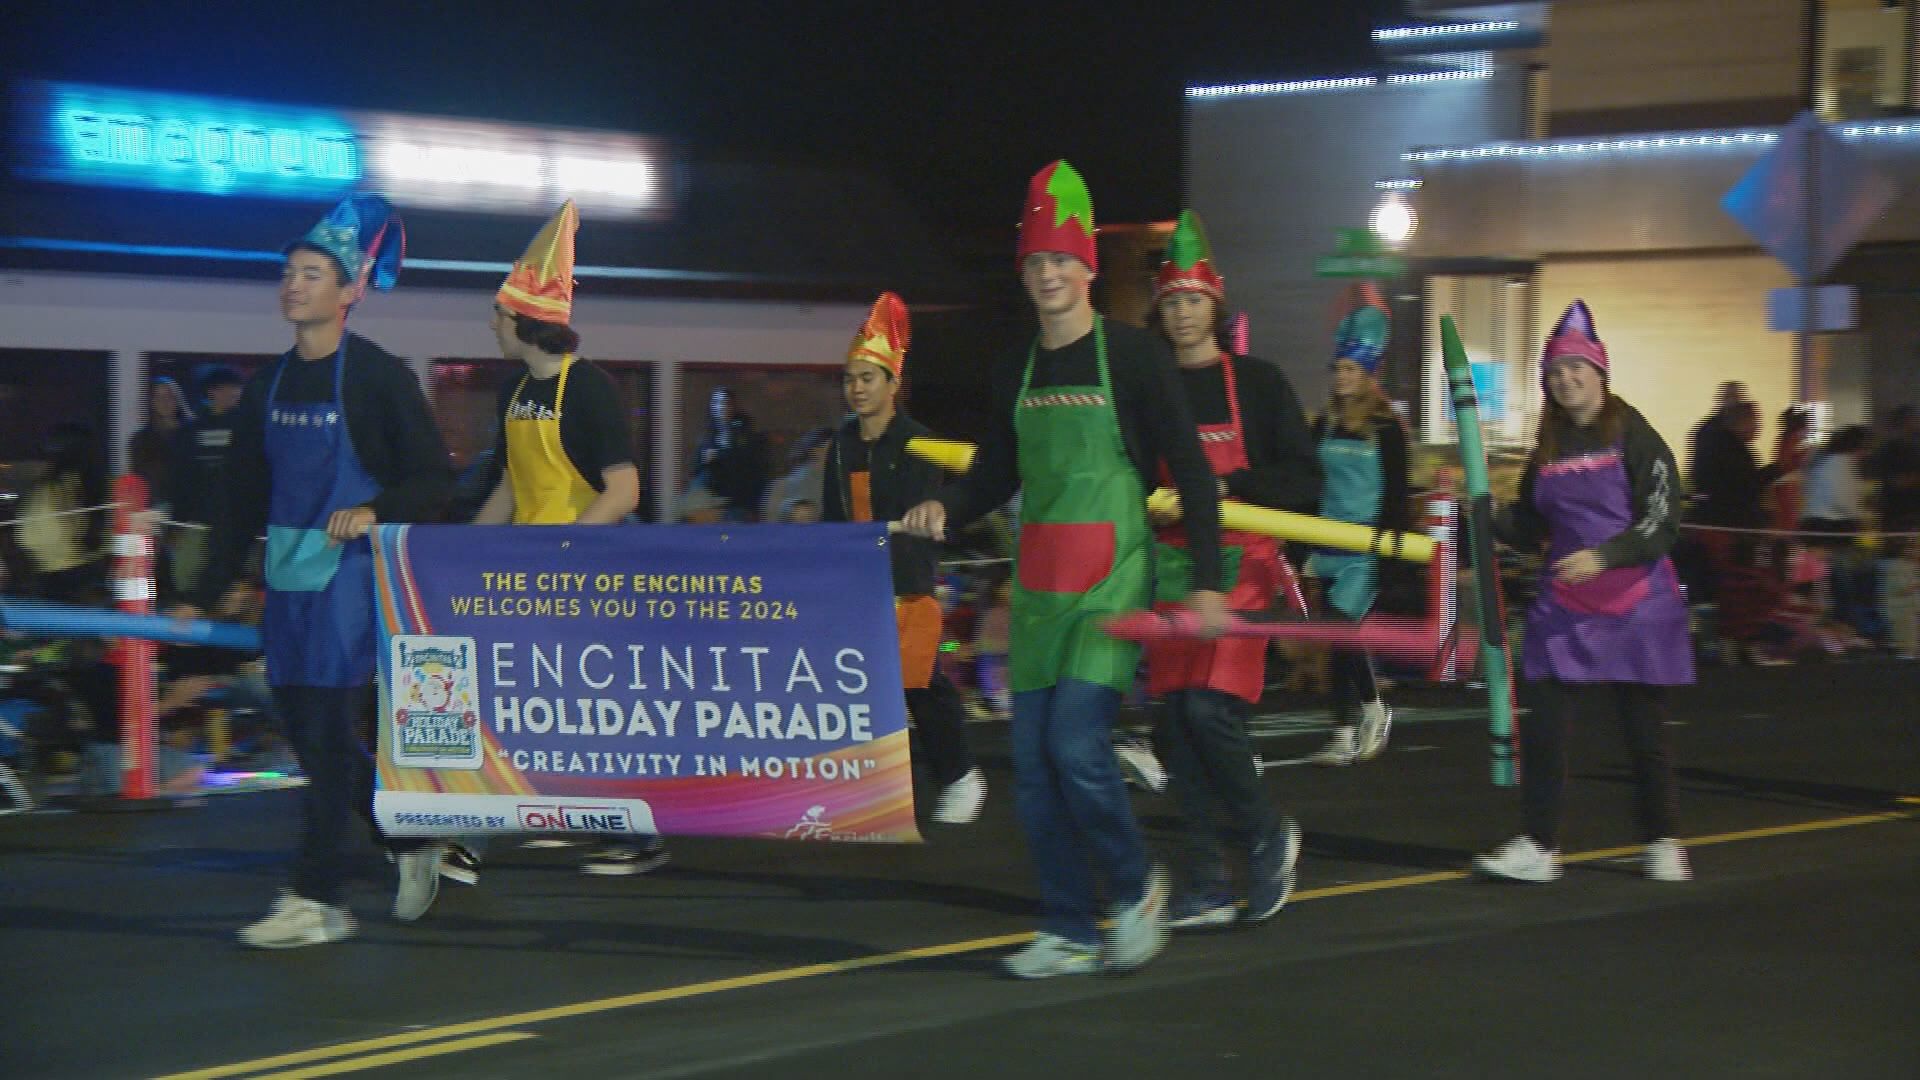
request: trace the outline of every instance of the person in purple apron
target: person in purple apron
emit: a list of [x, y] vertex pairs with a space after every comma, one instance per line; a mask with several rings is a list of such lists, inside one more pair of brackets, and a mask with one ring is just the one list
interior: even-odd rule
[[1495, 531], [1509, 546], [1531, 549], [1548, 542], [1546, 570], [1526, 623], [1520, 668], [1535, 701], [1521, 720], [1523, 834], [1473, 861], [1478, 872], [1494, 878], [1547, 883], [1561, 876], [1558, 848], [1570, 726], [1583, 706], [1612, 707], [1621, 721], [1633, 769], [1645, 875], [1656, 881], [1685, 881], [1692, 877], [1685, 852], [1675, 839], [1677, 790], [1665, 734], [1664, 688], [1693, 682], [1694, 669], [1686, 606], [1669, 553], [1678, 535], [1678, 482], [1673, 453], [1643, 416], [1608, 390], [1609, 358], [1585, 303], [1577, 300], [1566, 310], [1545, 347], [1542, 366], [1548, 396], [1537, 446], [1524, 472], [1518, 500], [1500, 518]]
[[[1011, 596], [1010, 680], [1014, 694], [1013, 743], [1016, 805], [1041, 893], [1042, 926], [1031, 944], [1003, 959], [1008, 975], [1032, 979], [1139, 968], [1160, 952], [1167, 938], [1168, 877], [1151, 864], [1112, 749], [1111, 728], [1140, 663], [1140, 648], [1103, 633], [1102, 619], [1148, 607], [1153, 595], [1153, 536], [1144, 501], [1163, 459], [1182, 501], [1192, 562], [1188, 603], [1213, 637], [1224, 631], [1228, 611], [1220, 587], [1218, 494], [1173, 361], [1162, 342], [1138, 329], [1104, 321], [1091, 307], [1089, 291], [1097, 266], [1091, 199], [1078, 173], [1064, 160], [1045, 167], [1031, 182], [1019, 237], [1018, 266], [1040, 322], [1040, 336], [1001, 365], [993, 377], [991, 426], [964, 478], [908, 511], [902, 522], [908, 532], [937, 539], [1020, 495], [1020, 535]], [[1098, 901], [1103, 886], [1111, 918], [1102, 938]]]
[[[404, 362], [344, 328], [347, 315], [367, 287], [392, 288], [404, 247], [402, 224], [382, 197], [356, 193], [286, 250], [279, 296], [282, 315], [295, 327], [295, 347], [249, 380], [238, 406], [227, 474], [235, 513], [213, 532], [194, 611], [231, 605], [240, 587], [233, 585], [255, 536], [266, 533], [264, 645], [275, 705], [309, 784], [303, 790], [303, 830], [291, 881], [266, 917], [240, 930], [240, 941], [258, 948], [289, 948], [341, 940], [354, 932], [354, 920], [344, 903], [350, 827], [356, 810], [372, 824], [372, 763], [359, 729], [372, 710], [377, 641], [368, 532], [376, 522], [435, 520], [451, 489], [447, 457], [416, 377]], [[424, 915], [437, 892], [441, 843], [390, 843], [401, 875], [393, 913], [404, 921]]]

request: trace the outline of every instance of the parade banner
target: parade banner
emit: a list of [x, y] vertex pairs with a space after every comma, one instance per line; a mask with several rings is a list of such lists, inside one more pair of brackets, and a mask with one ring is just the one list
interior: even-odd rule
[[381, 650], [376, 812], [383, 828], [398, 836], [554, 832], [738, 836], [872, 842], [918, 842], [885, 526], [871, 524], [789, 526], [376, 526], [373, 536]]

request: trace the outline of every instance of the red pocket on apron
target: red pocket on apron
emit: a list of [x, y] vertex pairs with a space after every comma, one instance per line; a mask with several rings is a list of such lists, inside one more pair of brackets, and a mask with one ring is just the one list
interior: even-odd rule
[[1018, 570], [1020, 586], [1029, 592], [1085, 593], [1108, 577], [1112, 569], [1116, 551], [1115, 526], [1109, 522], [1079, 523], [1052, 523], [1026, 522], [1020, 528]]

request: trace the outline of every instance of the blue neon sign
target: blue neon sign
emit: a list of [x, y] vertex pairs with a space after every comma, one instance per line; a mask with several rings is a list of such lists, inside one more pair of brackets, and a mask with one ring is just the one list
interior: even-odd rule
[[190, 95], [56, 83], [29, 83], [23, 104], [32, 121], [24, 127], [37, 135], [19, 170], [31, 178], [57, 182], [211, 194], [314, 199], [353, 189], [363, 175], [363, 155], [358, 136], [344, 117], [321, 110]]

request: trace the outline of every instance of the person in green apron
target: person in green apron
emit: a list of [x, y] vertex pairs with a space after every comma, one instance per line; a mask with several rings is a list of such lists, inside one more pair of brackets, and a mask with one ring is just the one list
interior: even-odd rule
[[[274, 702], [308, 782], [302, 790], [304, 826], [292, 880], [266, 917], [240, 930], [241, 942], [257, 948], [289, 948], [337, 941], [354, 933], [354, 920], [342, 901], [351, 865], [347, 840], [356, 811], [372, 824], [373, 767], [360, 731], [372, 710], [377, 644], [369, 531], [376, 522], [437, 521], [452, 486], [446, 454], [417, 378], [405, 362], [345, 328], [346, 316], [368, 286], [389, 289], [397, 279], [403, 245], [400, 221], [380, 196], [356, 193], [286, 250], [279, 296], [282, 314], [295, 328], [294, 348], [250, 379], [234, 412], [234, 432], [226, 472], [233, 512], [211, 529], [207, 564], [186, 615], [243, 605], [247, 586], [235, 583], [255, 536], [266, 533], [264, 643]], [[400, 867], [393, 915], [406, 922], [423, 915], [437, 891], [442, 843], [394, 840], [388, 843]]]
[[[1339, 322], [1334, 349], [1332, 401], [1313, 426], [1324, 478], [1318, 516], [1405, 533], [1412, 527], [1408, 488], [1408, 457], [1406, 431], [1377, 380], [1389, 335], [1389, 314], [1376, 288], [1368, 282], [1348, 295], [1349, 310]], [[1392, 717], [1378, 690], [1369, 655], [1363, 650], [1335, 650], [1329, 660], [1334, 706], [1335, 733], [1328, 744], [1310, 758], [1316, 764], [1342, 766], [1375, 758], [1386, 746]], [[1373, 554], [1321, 549], [1309, 557], [1308, 568], [1323, 584], [1326, 606], [1334, 616], [1357, 622], [1373, 610], [1385, 576], [1396, 574], [1404, 564], [1390, 563]]]
[[[1141, 659], [1138, 646], [1109, 637], [1100, 628], [1104, 618], [1146, 608], [1152, 602], [1152, 531], [1143, 501], [1163, 460], [1182, 499], [1193, 564], [1190, 604], [1212, 636], [1224, 630], [1228, 612], [1221, 592], [1217, 486], [1186, 404], [1176, 368], [1164, 344], [1140, 330], [1104, 321], [1091, 307], [1089, 291], [1097, 266], [1091, 199], [1078, 173], [1064, 160], [1045, 167], [1031, 182], [1019, 237], [1018, 268], [1041, 325], [1037, 337], [995, 371], [990, 424], [970, 472], [901, 519], [907, 532], [937, 539], [1021, 495], [1019, 544], [1011, 597], [1010, 681], [1014, 696], [1015, 802], [1039, 884], [1042, 926], [1031, 944], [1004, 959], [1008, 974], [1029, 979], [1139, 968], [1166, 944], [1169, 885], [1165, 872], [1151, 866], [1112, 748], [1112, 726]], [[1098, 924], [1102, 890], [1112, 917], [1103, 936]]]
[[[500, 439], [493, 458], [500, 475], [474, 519], [475, 524], [555, 525], [619, 523], [636, 509], [641, 490], [631, 431], [616, 385], [603, 370], [576, 357], [581, 338], [571, 327], [575, 238], [579, 223], [578, 211], [569, 199], [541, 229], [496, 293], [491, 324], [502, 357], [524, 364], [524, 373], [505, 382], [498, 404]], [[669, 858], [659, 837], [606, 836], [581, 865], [582, 873], [598, 876], [630, 876], [656, 869]], [[477, 837], [452, 845], [443, 866], [445, 877], [468, 884], [477, 883], [480, 842]]]

